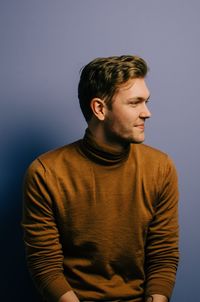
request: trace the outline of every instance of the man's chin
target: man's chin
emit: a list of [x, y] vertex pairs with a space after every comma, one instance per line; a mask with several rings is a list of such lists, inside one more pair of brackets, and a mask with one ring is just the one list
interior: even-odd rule
[[122, 137], [118, 136], [117, 139], [118, 143], [119, 143], [123, 146], [125, 147], [126, 146], [130, 144], [141, 144], [143, 143], [145, 138], [143, 137], [139, 138], [135, 138], [131, 136], [127, 137], [129, 136], [125, 137], [126, 136]]
[[133, 139], [135, 138], [130, 139], [129, 143], [136, 144], [140, 144], [144, 142], [145, 138], [144, 137], [140, 139]]
[[139, 141], [135, 141], [135, 140], [130, 143], [132, 144], [141, 144], [145, 141], [143, 140]]

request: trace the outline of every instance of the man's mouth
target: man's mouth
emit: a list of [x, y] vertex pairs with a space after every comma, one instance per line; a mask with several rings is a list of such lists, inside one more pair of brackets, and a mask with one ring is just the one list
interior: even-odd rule
[[137, 125], [134, 127], [140, 128], [138, 129], [144, 130], [145, 126], [144, 127], [144, 123], [142, 123]]

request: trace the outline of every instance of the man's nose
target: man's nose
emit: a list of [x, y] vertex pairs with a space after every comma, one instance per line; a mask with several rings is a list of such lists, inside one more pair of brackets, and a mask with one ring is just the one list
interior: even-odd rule
[[141, 118], [150, 118], [151, 117], [151, 113], [146, 104], [143, 104], [140, 115]]
[[144, 104], [141, 109], [140, 116], [142, 118], [150, 118], [151, 117], [151, 113], [149, 109], [146, 104]]

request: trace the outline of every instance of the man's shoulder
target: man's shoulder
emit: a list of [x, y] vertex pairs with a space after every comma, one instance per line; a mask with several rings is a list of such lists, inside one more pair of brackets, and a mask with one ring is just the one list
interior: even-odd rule
[[165, 152], [161, 150], [146, 144], [134, 144], [136, 145], [132, 145], [132, 149], [134, 153], [135, 152], [142, 155], [143, 156], [152, 158], [156, 158], [165, 159], [169, 157], [169, 155]]
[[33, 170], [37, 169], [41, 167], [45, 170], [50, 169], [51, 171], [52, 167], [54, 169], [58, 168], [64, 164], [62, 163], [72, 162], [74, 158], [77, 158], [78, 154], [79, 154], [78, 149], [79, 144], [81, 140], [77, 140], [77, 141], [59, 147], [48, 151], [40, 155], [34, 160], [32, 162], [29, 167], [29, 169]]
[[152, 165], [153, 166], [160, 166], [165, 167], [174, 166], [174, 162], [170, 155], [164, 151], [161, 150], [151, 146], [144, 144], [137, 144], [132, 146], [133, 157], [137, 158], [139, 163], [143, 163], [149, 167]]
[[157, 171], [161, 177], [161, 175], [165, 175], [172, 172], [173, 175], [177, 174], [175, 164], [173, 160], [169, 154], [161, 150], [151, 146], [144, 144], [138, 144], [132, 146], [132, 156], [138, 165], [144, 169], [144, 171], [147, 171], [152, 173]]
[[64, 145], [54, 149], [48, 151], [42, 154], [38, 157], [41, 160], [46, 161], [50, 161], [56, 159], [60, 158], [59, 157], [71, 155], [75, 152], [76, 152], [77, 148], [78, 147], [81, 140], [77, 140], [77, 141]]

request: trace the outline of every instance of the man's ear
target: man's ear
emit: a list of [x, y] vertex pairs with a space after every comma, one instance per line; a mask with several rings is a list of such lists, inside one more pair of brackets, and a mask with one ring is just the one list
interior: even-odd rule
[[98, 119], [101, 121], [103, 121], [105, 118], [106, 109], [106, 105], [104, 101], [105, 100], [103, 100], [99, 98], [93, 98], [90, 103], [91, 108], [93, 113], [96, 117]]

